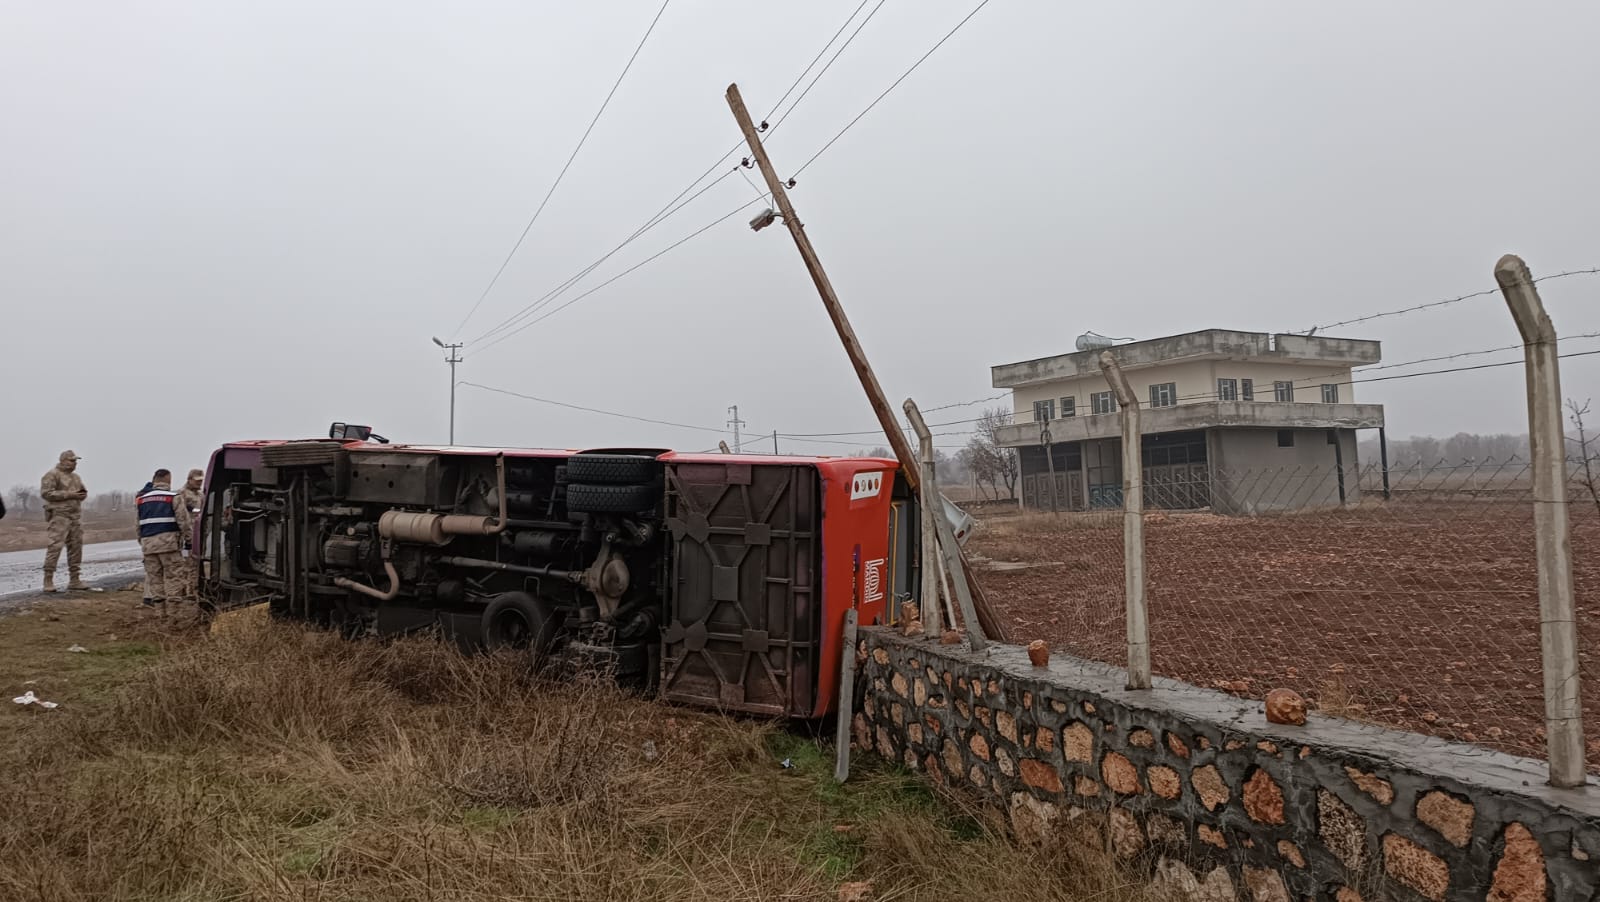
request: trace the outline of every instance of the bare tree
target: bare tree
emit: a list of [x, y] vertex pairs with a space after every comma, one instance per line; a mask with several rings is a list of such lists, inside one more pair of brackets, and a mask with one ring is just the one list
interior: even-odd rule
[[25, 514], [34, 508], [35, 504], [40, 498], [37, 488], [27, 484], [19, 484], [12, 487], [7, 494], [11, 504]]
[[999, 500], [1002, 485], [1007, 498], [1015, 499], [1020, 467], [1016, 449], [1001, 446], [997, 439], [997, 430], [1010, 424], [1012, 416], [1010, 411], [1001, 406], [984, 411], [978, 421], [975, 433], [961, 453], [960, 458], [980, 487], [986, 487], [991, 500]]
[[1568, 437], [1567, 441], [1575, 446], [1575, 454], [1569, 451], [1569, 459], [1574, 456], [1580, 469], [1579, 481], [1589, 492], [1598, 512], [1600, 510], [1600, 480], [1597, 480], [1597, 470], [1600, 470], [1600, 449], [1594, 448], [1594, 443], [1600, 440], [1600, 436], [1592, 438], [1587, 435], [1584, 417], [1590, 413], [1591, 399], [1586, 399], [1581, 406], [1574, 399], [1568, 398], [1566, 404], [1569, 412], [1569, 419], [1578, 433], [1576, 438]]
[[131, 497], [128, 492], [119, 490], [97, 494], [89, 504], [90, 509], [102, 513], [117, 512], [131, 507]]

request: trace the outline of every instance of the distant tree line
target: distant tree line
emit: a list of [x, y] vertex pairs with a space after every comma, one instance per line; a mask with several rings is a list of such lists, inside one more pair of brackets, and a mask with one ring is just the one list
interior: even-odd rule
[[[37, 487], [26, 484], [18, 484], [10, 488], [6, 493], [6, 500], [10, 513], [21, 516], [41, 513], [43, 508], [42, 501]], [[132, 510], [134, 493], [126, 491], [108, 491], [91, 496], [83, 505], [85, 510], [97, 513], [109, 513]]]
[[[1462, 432], [1446, 438], [1430, 436], [1414, 436], [1402, 439], [1390, 439], [1388, 443], [1388, 460], [1392, 468], [1440, 465], [1455, 466], [1490, 462], [1503, 463], [1514, 457], [1524, 461], [1528, 460], [1530, 451], [1527, 434], [1475, 434]], [[1375, 437], [1363, 439], [1358, 449], [1361, 462], [1371, 465], [1380, 462], [1379, 440]]]

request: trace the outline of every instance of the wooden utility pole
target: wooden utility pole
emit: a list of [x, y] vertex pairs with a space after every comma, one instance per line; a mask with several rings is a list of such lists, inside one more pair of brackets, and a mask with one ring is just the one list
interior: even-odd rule
[[[788, 197], [785, 184], [778, 176], [766, 152], [736, 84], [727, 89], [726, 98], [784, 221], [796, 244], [852, 365], [901, 468], [901, 475], [913, 491], [919, 491], [921, 482], [917, 457], [901, 428], [858, 339]], [[969, 566], [965, 568], [965, 576], [976, 605], [978, 618], [989, 637], [1005, 641], [1006, 633], [993, 613]], [[939, 496], [919, 492], [923, 505], [934, 506], [944, 516]]]
[[808, 271], [811, 276], [871, 405], [902, 468], [902, 473], [914, 490], [919, 484], [916, 457], [894, 414], [812, 245], [761, 142], [756, 129], [735, 83], [727, 88], [727, 99], [777, 205], [784, 223], [793, 237]]

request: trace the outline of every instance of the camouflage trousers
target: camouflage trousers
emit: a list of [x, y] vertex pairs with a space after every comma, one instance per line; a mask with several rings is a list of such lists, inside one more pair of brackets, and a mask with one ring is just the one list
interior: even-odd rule
[[80, 573], [83, 549], [83, 537], [80, 517], [71, 514], [46, 511], [47, 527], [49, 541], [43, 568], [46, 574], [54, 574], [57, 569], [60, 555], [64, 546], [67, 551], [69, 571], [74, 578]]
[[175, 597], [179, 594], [189, 597], [197, 597], [198, 589], [198, 568], [196, 559], [192, 553], [187, 557], [180, 556], [177, 568], [179, 582], [183, 588], [182, 593], [171, 593], [169, 584], [169, 597]]
[[155, 602], [178, 601], [191, 595], [184, 581], [185, 563], [180, 552], [176, 533], [170, 533], [152, 537], [140, 539], [146, 576], [145, 597]]

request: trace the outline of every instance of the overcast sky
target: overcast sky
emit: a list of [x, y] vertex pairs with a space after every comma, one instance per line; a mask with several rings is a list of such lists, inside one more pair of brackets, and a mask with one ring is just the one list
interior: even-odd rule
[[[315, 436], [333, 419], [368, 422], [398, 441], [445, 439], [449, 377], [431, 336], [472, 340], [616, 246], [739, 139], [722, 93], [736, 80], [757, 117], [765, 114], [860, 0], [796, 3], [673, 0], [583, 151], [481, 310], [458, 328], [568, 157], [660, 2], [29, 3], [0, 2], [0, 486], [36, 481], [64, 447], [77, 449], [91, 491], [137, 487], [155, 466], [186, 469], [227, 439]], [[1537, 274], [1600, 266], [1600, 55], [1593, 52], [1600, 7], [1591, 3], [1121, 3], [994, 0], [800, 177], [792, 196], [890, 396], [934, 406], [989, 396], [990, 365], [1069, 351], [1081, 331], [1146, 338], [1209, 327], [1284, 331], [1485, 289], [1501, 253], [1522, 253]], [[460, 379], [571, 403], [717, 429], [736, 403], [750, 433], [866, 430], [874, 420], [784, 229], [748, 230], [753, 208], [508, 340], [467, 346]], [[789, 175], [972, 8], [974, 0], [888, 0], [769, 143], [780, 172]], [[456, 435], [461, 443], [571, 447], [626, 443], [708, 449], [719, 435], [618, 420], [461, 387]], [[1360, 400], [1385, 402], [1392, 435], [1525, 430], [1519, 368], [1358, 385]], [[1503, 302], [1492, 297], [1331, 331], [1381, 341], [1390, 363], [1517, 342]], [[558, 304], [727, 213], [756, 193], [734, 175], [617, 254]], [[1558, 330], [1600, 332], [1600, 276], [1577, 276], [1541, 286]], [[1600, 395], [1600, 355], [1565, 362], [1568, 394]], [[786, 448], [845, 453], [849, 446], [784, 442]]]

